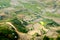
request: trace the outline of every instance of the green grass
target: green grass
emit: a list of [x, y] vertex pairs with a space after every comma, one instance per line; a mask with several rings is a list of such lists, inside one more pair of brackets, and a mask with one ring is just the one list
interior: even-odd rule
[[48, 12], [44, 15], [50, 17], [60, 18], [60, 14], [56, 13], [50, 13]]
[[10, 5], [10, 0], [0, 0], [0, 9], [3, 8], [11, 6]]
[[[60, 26], [60, 24], [56, 23], [54, 20], [50, 19], [44, 19], [39, 22], [39, 23], [44, 26], [48, 26], [51, 27], [52, 26], [53, 27]], [[41, 22], [42, 22], [42, 23], [41, 24]]]
[[[34, 12], [39, 13], [43, 7], [38, 4], [35, 4], [23, 3], [24, 7], [28, 9], [33, 11]], [[38, 9], [38, 7], [39, 7], [39, 8]]]

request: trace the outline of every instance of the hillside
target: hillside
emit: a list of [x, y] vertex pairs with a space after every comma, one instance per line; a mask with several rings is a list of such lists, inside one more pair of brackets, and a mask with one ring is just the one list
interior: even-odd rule
[[0, 0], [0, 40], [59, 40], [60, 38], [60, 0]]

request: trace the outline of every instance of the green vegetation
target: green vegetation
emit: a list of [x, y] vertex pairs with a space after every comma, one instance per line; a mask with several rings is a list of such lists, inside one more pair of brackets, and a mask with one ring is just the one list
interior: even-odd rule
[[50, 39], [46, 36], [44, 36], [43, 40], [48, 40]]
[[56, 13], [52, 13], [46, 12], [45, 16], [54, 17], [60, 18], [60, 14]]
[[11, 6], [10, 5], [10, 0], [0, 0], [0, 9], [7, 7]]
[[[18, 36], [16, 32], [11, 28], [9, 29], [10, 26], [7, 26], [5, 23], [4, 25], [0, 25], [0, 40], [17, 40]], [[17, 38], [15, 38], [16, 35]]]
[[59, 35], [56, 40], [60, 40], [60, 39]]
[[58, 32], [60, 35], [60, 30], [55, 31]]
[[60, 37], [54, 38], [49, 38], [48, 36], [44, 36], [43, 40], [59, 40], [60, 38]]
[[10, 21], [12, 22], [12, 23], [20, 32], [27, 33], [28, 31], [25, 26], [27, 23], [28, 22], [22, 23], [20, 19], [20, 21], [16, 18]]
[[[49, 34], [51, 33], [50, 37], [51, 36], [55, 35], [56, 34], [51, 32], [53, 31], [60, 35], [60, 30], [58, 30], [60, 27], [60, 22], [59, 24], [60, 20], [59, 22], [60, 18], [60, 1], [58, 0], [24, 0], [26, 1], [22, 0], [0, 0], [0, 10], [1, 8], [0, 13], [0, 40], [17, 40], [17, 39], [19, 35], [15, 32], [14, 28], [13, 28], [9, 25], [5, 23], [8, 22], [9, 22], [16, 27], [18, 31], [23, 33], [28, 34], [30, 31], [30, 33], [28, 36], [31, 36], [33, 37], [31, 37], [32, 39], [30, 40], [37, 40], [35, 39], [34, 38], [39, 37], [44, 40], [60, 40], [60, 36], [59, 36], [56, 38], [51, 38], [47, 36], [45, 36], [44, 35], [49, 33], [46, 33], [50, 30], [52, 30]], [[31, 34], [33, 34], [31, 32], [35, 33], [33, 32], [36, 32], [33, 30], [35, 30], [39, 33], [36, 33], [32, 36]], [[25, 36], [24, 34], [22, 37], [23, 39], [24, 40], [23, 36]], [[43, 39], [42, 36], [43, 36], [45, 37]], [[52, 29], [49, 29], [50, 28]]]
[[56, 26], [60, 26], [60, 25], [51, 19], [42, 19], [44, 20], [40, 21], [40, 24], [44, 26], [52, 26], [52, 27]]

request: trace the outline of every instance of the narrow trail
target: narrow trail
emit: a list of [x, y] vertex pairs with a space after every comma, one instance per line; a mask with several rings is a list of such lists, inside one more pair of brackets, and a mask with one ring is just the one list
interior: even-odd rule
[[7, 22], [5, 23], [13, 27], [15, 31], [19, 34], [24, 34], [20, 32], [19, 32], [15, 26], [11, 23], [9, 22]]
[[[6, 22], [6, 24], [7, 24], [14, 28], [15, 32], [17, 33], [19, 37], [18, 40], [31, 40], [32, 36], [30, 35], [33, 33], [34, 33], [35, 29], [34, 31], [32, 31], [32, 33], [30, 31], [27, 35], [27, 33], [23, 33], [19, 32], [15, 26], [10, 22]], [[48, 29], [45, 29], [42, 25], [38, 24], [40, 25], [36, 25], [39, 26], [42, 30], [42, 28], [46, 31], [48, 31]], [[38, 31], [38, 30], [37, 29], [37, 31]], [[30, 33], [31, 33], [31, 34], [30, 34]]]
[[28, 40], [30, 39], [25, 39], [29, 36], [24, 33], [19, 32], [15, 26], [10, 22], [7, 22], [5, 23], [11, 26], [15, 29], [15, 31], [18, 35], [19, 36], [18, 40]]

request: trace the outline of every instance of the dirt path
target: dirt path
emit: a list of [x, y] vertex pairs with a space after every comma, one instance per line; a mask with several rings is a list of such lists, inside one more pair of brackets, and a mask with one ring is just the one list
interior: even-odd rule
[[5, 23], [13, 27], [18, 35], [19, 36], [18, 40], [31, 40], [28, 38], [32, 37], [24, 33], [19, 32], [17, 29], [18, 28], [14, 28], [16, 27], [10, 22], [7, 22]]

